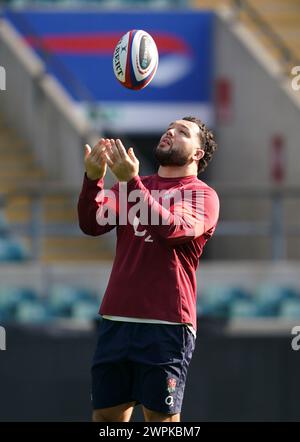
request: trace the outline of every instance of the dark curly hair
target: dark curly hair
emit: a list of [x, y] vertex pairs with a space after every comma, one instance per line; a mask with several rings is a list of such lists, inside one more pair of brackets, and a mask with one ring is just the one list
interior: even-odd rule
[[198, 166], [198, 174], [204, 171], [208, 165], [212, 158], [214, 153], [217, 148], [217, 144], [214, 139], [214, 135], [201, 120], [195, 117], [191, 116], [187, 116], [182, 119], [197, 124], [200, 129], [200, 133], [199, 135], [201, 143], [201, 147], [202, 147], [205, 153], [201, 160], [199, 161]]

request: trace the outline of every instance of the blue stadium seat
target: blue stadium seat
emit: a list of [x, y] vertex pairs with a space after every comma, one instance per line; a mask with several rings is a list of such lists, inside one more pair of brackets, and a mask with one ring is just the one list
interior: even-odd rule
[[14, 319], [19, 322], [28, 323], [39, 323], [47, 321], [52, 318], [47, 308], [43, 303], [35, 301], [25, 300], [18, 303], [16, 309]]
[[92, 293], [88, 290], [64, 284], [54, 284], [50, 289], [48, 294], [47, 303], [49, 309], [51, 313], [57, 317], [70, 317], [73, 305], [78, 302], [84, 300], [88, 301], [93, 299]]
[[227, 317], [228, 315], [230, 306], [233, 301], [239, 299], [248, 299], [249, 297], [248, 293], [243, 289], [239, 287], [234, 287], [219, 285], [211, 285], [204, 290], [203, 294], [199, 293], [197, 300], [197, 314], [201, 316], [202, 315], [215, 316]]
[[295, 293], [292, 288], [278, 284], [270, 283], [266, 283], [261, 285], [255, 290], [254, 295], [254, 299], [257, 305], [261, 315], [268, 317], [277, 316], [279, 312], [281, 305], [284, 300], [290, 299], [294, 297]]
[[0, 319], [5, 321], [13, 319], [15, 311], [17, 306], [20, 302], [25, 300], [32, 301], [37, 300], [38, 296], [34, 289], [28, 288], [17, 287], [7, 286], [2, 286], [0, 289]]
[[0, 238], [0, 261], [21, 261], [25, 260], [29, 258], [29, 255], [28, 251], [21, 242], [15, 239], [9, 238]]
[[230, 318], [250, 318], [260, 316], [260, 314], [259, 310], [257, 306], [254, 301], [248, 300], [242, 300], [238, 299], [238, 300], [233, 301], [231, 305], [229, 310], [229, 314]]
[[295, 319], [300, 320], [300, 299], [287, 299], [282, 302], [279, 312], [279, 317], [282, 318], [291, 319]]
[[82, 300], [77, 302], [72, 306], [71, 315], [72, 318], [82, 320], [95, 320], [99, 318], [99, 313], [98, 315], [99, 307], [100, 303], [96, 300], [92, 301]]

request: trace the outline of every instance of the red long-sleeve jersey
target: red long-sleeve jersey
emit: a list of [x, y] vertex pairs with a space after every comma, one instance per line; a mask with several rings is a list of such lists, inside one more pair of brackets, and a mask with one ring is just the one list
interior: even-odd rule
[[116, 227], [117, 235], [116, 253], [108, 285], [99, 311], [100, 315], [106, 315], [166, 321], [170, 322], [191, 324], [196, 331], [196, 270], [204, 245], [214, 232], [219, 217], [219, 200], [215, 191], [195, 176], [188, 176], [180, 178], [164, 178], [157, 174], [149, 176], [133, 178], [123, 189], [124, 183], [114, 185], [109, 195], [103, 192], [103, 180], [96, 181], [90, 180], [85, 175], [78, 203], [79, 226], [85, 234], [96, 236], [101, 235]]

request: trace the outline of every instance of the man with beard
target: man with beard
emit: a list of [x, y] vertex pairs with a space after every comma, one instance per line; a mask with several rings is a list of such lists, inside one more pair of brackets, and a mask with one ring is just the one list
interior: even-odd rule
[[[142, 403], [145, 422], [179, 422], [188, 366], [195, 346], [196, 328], [196, 269], [204, 246], [215, 230], [219, 213], [219, 201], [216, 192], [196, 176], [206, 168], [217, 146], [213, 135], [201, 121], [194, 117], [185, 117], [170, 124], [155, 150], [155, 156], [159, 164], [158, 174], [144, 177], [139, 177], [139, 162], [131, 148], [126, 152], [121, 140], [101, 139], [93, 149], [86, 145], [85, 158], [85, 176], [78, 204], [79, 224], [84, 233], [95, 236], [103, 234], [116, 227], [117, 233], [116, 253], [110, 278], [99, 312], [102, 317], [99, 327], [98, 341], [92, 365], [92, 388], [93, 422], [128, 422], [136, 403]], [[105, 173], [108, 165], [118, 182], [107, 196], [103, 190]], [[116, 216], [113, 221], [108, 222], [107, 213], [113, 211]], [[119, 203], [125, 197], [126, 205]], [[134, 210], [138, 198], [138, 211]]]

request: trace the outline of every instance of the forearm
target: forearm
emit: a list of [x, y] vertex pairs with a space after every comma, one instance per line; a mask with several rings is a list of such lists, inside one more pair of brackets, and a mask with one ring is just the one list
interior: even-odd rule
[[104, 179], [98, 180], [90, 180], [85, 174], [81, 191], [79, 197], [77, 206], [79, 223], [80, 228], [85, 234], [93, 236], [98, 236], [103, 234], [109, 231], [116, 226], [113, 225], [99, 225], [97, 221], [97, 212], [101, 203], [99, 204], [96, 200], [97, 195], [103, 188]]

